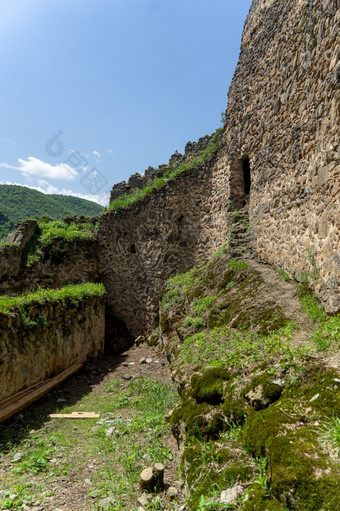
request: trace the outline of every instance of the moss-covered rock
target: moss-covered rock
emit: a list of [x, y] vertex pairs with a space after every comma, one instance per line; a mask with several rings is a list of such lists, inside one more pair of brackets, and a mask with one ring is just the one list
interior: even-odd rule
[[215, 368], [212, 368], [207, 370], [202, 374], [197, 373], [192, 375], [191, 382], [191, 388], [190, 392], [192, 397], [199, 403], [204, 402], [214, 405], [220, 404], [223, 400], [224, 382], [228, 380], [230, 376], [228, 371], [222, 367]]

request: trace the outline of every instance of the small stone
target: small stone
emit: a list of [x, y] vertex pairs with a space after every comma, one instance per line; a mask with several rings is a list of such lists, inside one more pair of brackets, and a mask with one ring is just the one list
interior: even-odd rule
[[15, 454], [12, 458], [12, 462], [17, 462], [21, 461], [24, 455], [23, 453], [19, 452]]
[[320, 396], [319, 392], [318, 394], [314, 395], [310, 400], [309, 402], [312, 402], [316, 400], [320, 397]]
[[146, 494], [143, 493], [137, 500], [140, 505], [141, 503], [141, 506], [147, 506], [148, 504], [148, 499], [146, 495]]
[[91, 484], [91, 480], [89, 479], [85, 479], [84, 482], [85, 484], [90, 485]]
[[117, 501], [112, 497], [108, 497], [104, 499], [101, 499], [99, 502], [99, 509], [103, 511], [104, 511], [111, 507], [112, 504], [112, 506], [117, 504]]
[[136, 346], [138, 346], [145, 341], [145, 337], [144, 336], [140, 336], [136, 338], [135, 341]]
[[147, 358], [144, 357], [140, 358], [139, 363], [139, 364], [143, 364], [146, 363], [146, 359]]
[[152, 363], [152, 358], [146, 358], [145, 361], [146, 364], [148, 364]]
[[107, 437], [112, 436], [113, 432], [114, 434], [115, 428], [116, 427], [111, 427], [105, 430], [105, 436]]
[[66, 402], [66, 399], [62, 398], [59, 398], [55, 401], [58, 403]]
[[340, 379], [338, 378], [334, 378], [334, 380], [333, 381], [337, 383], [340, 383]]
[[222, 504], [226, 504], [231, 505], [236, 504], [237, 500], [244, 494], [244, 488], [240, 485], [237, 484], [231, 488], [228, 489], [221, 492], [220, 501]]
[[169, 499], [173, 499], [178, 496], [178, 491], [176, 487], [172, 486], [171, 485], [168, 489], [168, 492], [167, 492]]
[[132, 379], [134, 377], [131, 375], [122, 375], [122, 378], [128, 381]]

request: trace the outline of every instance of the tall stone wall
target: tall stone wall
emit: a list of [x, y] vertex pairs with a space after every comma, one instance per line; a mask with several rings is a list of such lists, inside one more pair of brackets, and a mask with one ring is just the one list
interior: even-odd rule
[[226, 178], [230, 181], [231, 199], [236, 204], [245, 192], [243, 187], [244, 163], [247, 159], [250, 165], [251, 185], [249, 204], [250, 219], [254, 238], [254, 247], [261, 259], [296, 274], [306, 272], [329, 312], [340, 311], [340, 255], [339, 251], [340, 235], [340, 42], [340, 0], [254, 0], [245, 26], [239, 62], [230, 89], [223, 143]]
[[177, 273], [187, 270], [200, 260], [207, 260], [222, 245], [226, 242], [228, 229], [226, 208], [227, 204], [228, 184], [224, 179], [223, 167], [220, 160], [212, 159], [181, 175], [128, 208], [118, 213], [110, 212], [102, 217], [98, 233], [101, 247], [103, 280], [113, 312], [124, 320], [133, 335], [138, 335], [144, 332], [151, 326], [158, 308], [159, 295], [167, 279]]
[[[14, 313], [10, 316], [0, 313], [0, 401], [20, 391], [57, 374], [77, 363], [82, 363], [103, 354], [104, 348], [105, 324], [105, 309], [104, 300], [100, 298], [87, 298], [75, 304], [61, 303], [26, 306], [25, 315], [30, 318], [31, 323], [23, 324], [19, 313]], [[32, 325], [35, 320], [36, 326]]]

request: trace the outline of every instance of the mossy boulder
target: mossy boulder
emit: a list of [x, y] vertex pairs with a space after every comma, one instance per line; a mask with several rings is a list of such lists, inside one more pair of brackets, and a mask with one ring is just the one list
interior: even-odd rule
[[268, 372], [265, 372], [253, 378], [251, 382], [242, 390], [241, 394], [254, 409], [259, 410], [266, 408], [280, 398], [283, 390], [283, 383], [278, 379], [274, 379], [272, 375], [268, 374]]
[[244, 398], [238, 398], [236, 399], [231, 397], [230, 399], [226, 398], [226, 399], [222, 406], [222, 410], [227, 420], [237, 425], [242, 425], [245, 420], [247, 412], [247, 404]]
[[214, 405], [222, 403], [223, 401], [224, 383], [229, 380], [230, 374], [226, 369], [222, 367], [207, 369], [203, 374], [197, 373], [193, 374], [191, 378], [191, 386], [190, 393], [193, 398], [199, 403], [205, 402]]

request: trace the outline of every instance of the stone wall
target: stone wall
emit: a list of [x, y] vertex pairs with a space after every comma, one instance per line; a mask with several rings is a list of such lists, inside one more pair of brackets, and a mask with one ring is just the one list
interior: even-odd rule
[[164, 172], [168, 171], [182, 163], [186, 163], [199, 156], [202, 151], [207, 147], [212, 137], [212, 136], [207, 135], [202, 137], [196, 142], [189, 141], [186, 145], [184, 154], [182, 154], [177, 151], [170, 157], [168, 164], [162, 164], [156, 169], [150, 166], [145, 170], [143, 174], [136, 173], [130, 176], [128, 182], [123, 181], [114, 185], [111, 191], [110, 198], [110, 202], [111, 202], [124, 194], [130, 193], [137, 189], [142, 189], [152, 182], [153, 182], [158, 178], [163, 176]]
[[199, 260], [206, 260], [226, 242], [228, 229], [226, 208], [227, 206], [228, 184], [224, 179], [222, 160], [211, 159], [184, 173], [120, 213], [110, 212], [102, 217], [98, 233], [101, 246], [103, 279], [114, 314], [122, 318], [133, 335], [139, 335], [151, 326], [158, 308], [159, 295], [167, 279], [177, 273], [187, 270]]
[[297, 275], [305, 272], [329, 312], [340, 311], [340, 256], [339, 252], [340, 234], [340, 143], [340, 0], [325, 1], [305, 0], [254, 0], [245, 26], [239, 62], [230, 88], [222, 151], [225, 162], [226, 177], [230, 182], [231, 199], [236, 204], [245, 194], [243, 185], [244, 161], [249, 159], [251, 176], [249, 210], [255, 249], [262, 260], [283, 268]]
[[55, 375], [76, 363], [81, 363], [97, 357], [103, 353], [104, 347], [105, 323], [105, 309], [104, 300], [100, 298], [89, 298], [74, 304], [60, 303], [29, 306], [25, 311], [27, 317], [36, 322], [36, 326], [25, 326], [18, 312], [8, 316], [0, 313], [0, 400], [8, 397], [23, 389], [33, 385]]
[[25, 250], [28, 243], [36, 232], [37, 221], [29, 220], [21, 223], [18, 229], [7, 237], [6, 242], [12, 244], [0, 247], [0, 294], [7, 294], [11, 296], [36, 290], [38, 286], [50, 288], [59, 288], [68, 283], [74, 283], [95, 282], [100, 280], [100, 261], [98, 253], [98, 245], [95, 239], [67, 241], [57, 238], [50, 246], [45, 249], [41, 259], [31, 267], [27, 268], [27, 254]]

